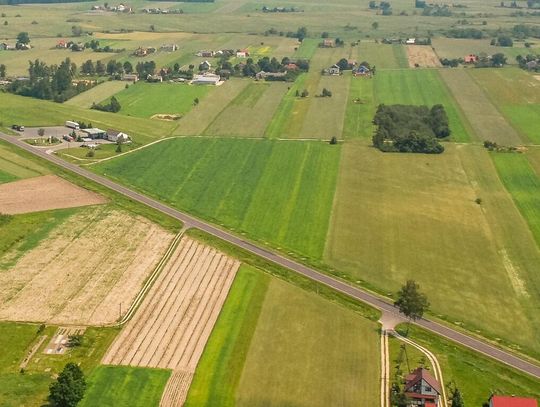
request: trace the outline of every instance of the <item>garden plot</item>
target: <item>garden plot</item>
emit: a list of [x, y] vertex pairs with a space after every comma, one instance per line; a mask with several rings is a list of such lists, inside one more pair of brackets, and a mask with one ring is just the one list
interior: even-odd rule
[[16, 214], [63, 208], [68, 208], [89, 205], [102, 204], [106, 202], [105, 198], [75, 185], [54, 175], [47, 175], [45, 176], [12, 182], [0, 185], [0, 213], [9, 214]]
[[414, 45], [406, 47], [407, 54], [409, 65], [409, 67], [440, 67], [442, 66], [438, 57], [431, 46]]
[[68, 346], [70, 336], [76, 336], [83, 335], [85, 328], [83, 327], [60, 327], [52, 338], [48, 345], [44, 349], [43, 353], [48, 354], [63, 354], [67, 352]]
[[[21, 257], [12, 268], [0, 274], [0, 320], [28, 321], [75, 325], [97, 325], [114, 323], [119, 317], [120, 309], [127, 310], [148, 275], [165, 252], [173, 235], [144, 219], [102, 206], [76, 212], [50, 233], [47, 239]], [[8, 258], [13, 255], [9, 250], [3, 257]]]
[[[155, 283], [136, 315], [126, 326], [109, 349], [102, 362], [106, 364], [167, 368], [183, 373], [172, 377], [183, 390], [180, 395], [170, 395], [175, 400], [184, 400], [197, 364], [234, 279], [239, 263], [214, 249], [188, 238], [184, 238]], [[168, 392], [175, 392], [169, 388]]]

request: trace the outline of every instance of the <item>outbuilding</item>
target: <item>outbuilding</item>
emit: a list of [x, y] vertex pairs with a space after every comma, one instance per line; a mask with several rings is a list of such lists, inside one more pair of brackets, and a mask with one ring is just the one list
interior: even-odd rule
[[82, 129], [81, 131], [88, 135], [89, 138], [94, 139], [107, 139], [107, 132], [98, 128], [89, 128], [87, 129]]
[[107, 131], [107, 140], [114, 142], [123, 144], [127, 144], [131, 143], [131, 139], [129, 135], [120, 131], [110, 129], [108, 130]]

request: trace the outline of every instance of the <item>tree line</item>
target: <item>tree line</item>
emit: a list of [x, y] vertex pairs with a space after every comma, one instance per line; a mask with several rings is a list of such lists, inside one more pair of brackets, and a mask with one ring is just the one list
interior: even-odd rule
[[451, 135], [447, 114], [442, 104], [434, 105], [431, 109], [426, 106], [394, 105], [388, 105], [380, 104], [377, 109], [373, 122], [377, 127], [376, 131], [372, 139], [374, 146], [385, 152], [408, 152], [437, 154], [444, 152], [444, 148], [438, 141]]

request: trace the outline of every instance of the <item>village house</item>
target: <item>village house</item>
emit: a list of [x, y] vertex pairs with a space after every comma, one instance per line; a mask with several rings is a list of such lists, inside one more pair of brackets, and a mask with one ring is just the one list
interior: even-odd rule
[[353, 76], [371, 76], [371, 71], [368, 67], [364, 65], [360, 65], [359, 67], [355, 68], [352, 69]]
[[321, 45], [325, 48], [333, 48], [335, 44], [334, 45], [334, 40], [330, 39], [324, 39]]
[[107, 135], [107, 140], [118, 143], [125, 144], [130, 144], [131, 140], [130, 136], [125, 133], [115, 130], [110, 129], [106, 131]]
[[146, 79], [148, 83], [149, 82], [155, 83], [159, 82], [163, 82], [163, 78], [161, 75], [157, 74], [148, 74]]
[[464, 63], [468, 64], [475, 63], [478, 61], [478, 56], [474, 54], [470, 54], [464, 57]]
[[197, 52], [196, 56], [201, 57], [207, 58], [208, 57], [213, 57], [215, 53], [212, 51], [202, 50]]
[[335, 64], [330, 67], [324, 70], [324, 73], [328, 75], [332, 75], [335, 76], [340, 75], [340, 69], [338, 65], [336, 64]]
[[124, 81], [137, 82], [139, 79], [138, 74], [135, 73], [127, 74], [126, 73], [122, 75], [121, 80]]
[[292, 63], [286, 64], [284, 68], [288, 71], [295, 71], [299, 69], [297, 65], [296, 64], [291, 62]]
[[408, 45], [414, 45], [416, 43], [416, 39], [414, 38], [409, 38], [404, 42]]
[[153, 47], [139, 47], [134, 51], [133, 55], [137, 57], [144, 57], [148, 55], [156, 52], [156, 49]]
[[533, 70], [537, 68], [539, 64], [539, 62], [534, 60], [527, 62], [525, 65], [528, 70]]
[[536, 399], [511, 396], [507, 396], [491, 395], [489, 402], [489, 407], [538, 407]]
[[419, 406], [426, 407], [439, 407], [439, 398], [441, 394], [441, 385], [426, 369], [419, 367], [406, 377], [404, 389], [405, 395], [411, 400], [410, 407], [415, 407]]
[[245, 50], [237, 50], [236, 53], [236, 57], [239, 58], [245, 58], [249, 57], [250, 54], [249, 54], [248, 50], [244, 49]]
[[64, 40], [61, 40], [57, 42], [56, 47], [58, 49], [65, 49], [69, 47], [68, 42]]
[[211, 69], [212, 65], [209, 61], [205, 60], [199, 66], [199, 70], [202, 71], [207, 71], [207, 70]]
[[161, 52], [162, 51], [167, 52], [173, 52], [178, 50], [179, 48], [177, 44], [165, 44], [160, 47]]

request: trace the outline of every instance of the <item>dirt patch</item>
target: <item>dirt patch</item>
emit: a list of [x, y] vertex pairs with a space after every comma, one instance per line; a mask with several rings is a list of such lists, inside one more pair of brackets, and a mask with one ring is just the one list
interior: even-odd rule
[[415, 45], [406, 46], [407, 55], [409, 64], [409, 67], [441, 67], [442, 65], [438, 57], [435, 53], [431, 46]]
[[73, 327], [65, 328], [67, 327], [59, 327], [42, 353], [49, 354], [63, 354], [67, 352], [69, 348], [68, 344], [70, 336], [79, 335], [83, 335], [85, 330], [84, 326], [79, 328]]
[[102, 204], [106, 202], [105, 198], [97, 194], [75, 185], [63, 179], [53, 175], [48, 175], [2, 184], [0, 186], [0, 212], [7, 214], [17, 214], [63, 208], [67, 208], [98, 204]]
[[181, 400], [185, 399], [191, 378], [222, 307], [239, 266], [239, 262], [214, 249], [188, 238], [183, 238], [132, 320], [126, 325], [109, 349], [102, 362], [108, 364], [169, 368], [182, 373], [171, 377], [172, 382], [168, 387], [166, 400]]
[[0, 274], [0, 319], [74, 325], [99, 325], [113, 323], [126, 311], [146, 279], [166, 250], [174, 236], [145, 219], [100, 206], [89, 209], [72, 216], [50, 234], [48, 239], [22, 257], [13, 268]]
[[151, 116], [151, 119], [155, 119], [167, 121], [174, 121], [178, 120], [182, 118], [182, 116], [177, 114], [153, 114], [155, 115]]
[[533, 76], [536, 80], [540, 81], [540, 75], [533, 75]]
[[174, 371], [168, 381], [163, 393], [160, 403], [160, 407], [175, 407], [182, 406], [185, 401], [194, 375], [192, 372], [180, 371]]

